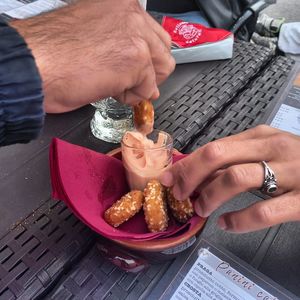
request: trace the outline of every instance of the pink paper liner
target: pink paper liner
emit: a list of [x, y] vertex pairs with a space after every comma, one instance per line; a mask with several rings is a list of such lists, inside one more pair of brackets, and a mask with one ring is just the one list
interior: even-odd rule
[[[123, 166], [121, 161], [111, 156], [99, 153], [86, 148], [68, 143], [59, 139], [54, 138], [50, 146], [50, 169], [53, 198], [64, 201], [73, 213], [84, 223], [96, 232], [110, 239], [129, 239], [142, 241], [163, 238], [173, 237], [177, 234], [182, 234], [196, 225], [202, 219], [195, 215], [186, 224], [181, 225], [171, 218], [168, 228], [165, 232], [157, 233], [149, 233], [144, 218], [142, 211], [118, 228], [114, 228], [105, 221], [103, 217], [105, 210], [129, 191]], [[176, 154], [173, 158], [175, 162], [185, 156]]]

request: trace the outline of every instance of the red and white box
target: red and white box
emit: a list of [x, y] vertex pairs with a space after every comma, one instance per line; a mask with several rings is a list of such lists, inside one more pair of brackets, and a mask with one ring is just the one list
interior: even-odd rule
[[173, 46], [176, 46], [171, 51], [175, 59], [177, 64], [204, 61], [230, 59], [233, 55], [233, 47], [234, 37], [232, 33], [223, 29], [213, 28], [209, 28], [200, 24], [192, 23], [166, 16], [163, 19], [162, 24], [163, 28], [168, 32], [171, 37]]

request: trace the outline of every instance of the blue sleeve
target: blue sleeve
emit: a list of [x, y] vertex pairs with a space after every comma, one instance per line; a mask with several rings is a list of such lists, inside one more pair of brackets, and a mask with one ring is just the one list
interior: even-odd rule
[[26, 143], [38, 136], [42, 128], [44, 119], [42, 81], [33, 57], [24, 40], [15, 29], [9, 26], [5, 21], [0, 18], [0, 146], [16, 143]]

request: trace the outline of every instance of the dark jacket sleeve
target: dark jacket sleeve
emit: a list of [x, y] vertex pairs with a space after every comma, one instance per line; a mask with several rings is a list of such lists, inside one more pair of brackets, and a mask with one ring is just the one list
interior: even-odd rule
[[34, 59], [24, 40], [15, 29], [9, 26], [5, 21], [0, 18], [0, 146], [16, 143], [26, 143], [38, 136], [42, 128], [44, 119], [42, 82]]

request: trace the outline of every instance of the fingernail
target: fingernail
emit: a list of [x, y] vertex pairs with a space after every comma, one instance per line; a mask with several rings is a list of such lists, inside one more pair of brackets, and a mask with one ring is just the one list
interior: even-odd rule
[[200, 190], [200, 193], [199, 198], [203, 201], [204, 201], [208, 202], [209, 200], [208, 194], [202, 190], [201, 192]]
[[155, 99], [159, 98], [160, 94], [159, 88], [157, 86], [156, 91], [156, 98]]
[[[200, 216], [204, 218], [209, 217], [211, 213], [211, 212], [206, 210], [200, 203], [203, 203], [204, 199], [208, 198], [207, 197], [206, 194], [205, 194], [202, 192], [200, 192], [200, 194], [198, 198], [195, 202], [196, 207], [195, 208], [196, 213]], [[198, 209], [198, 213], [197, 211]]]
[[159, 98], [160, 94], [158, 87], [157, 86], [153, 94], [150, 98], [154, 100], [155, 99]]
[[168, 171], [164, 172], [160, 177], [160, 180], [161, 184], [165, 185], [165, 186], [169, 187], [174, 185], [174, 178], [172, 173]]
[[220, 229], [224, 230], [228, 230], [228, 227], [224, 218], [225, 217], [221, 217], [218, 219], [218, 223], [217, 221], [219, 228], [220, 226]]
[[197, 215], [201, 217], [203, 217], [203, 211], [201, 206], [199, 202], [199, 200], [196, 200], [194, 203], [194, 209]]
[[180, 200], [184, 200], [184, 197], [183, 199], [182, 194], [180, 188], [179, 189], [178, 185], [174, 185], [173, 190], [173, 194], [175, 198], [175, 199]]

